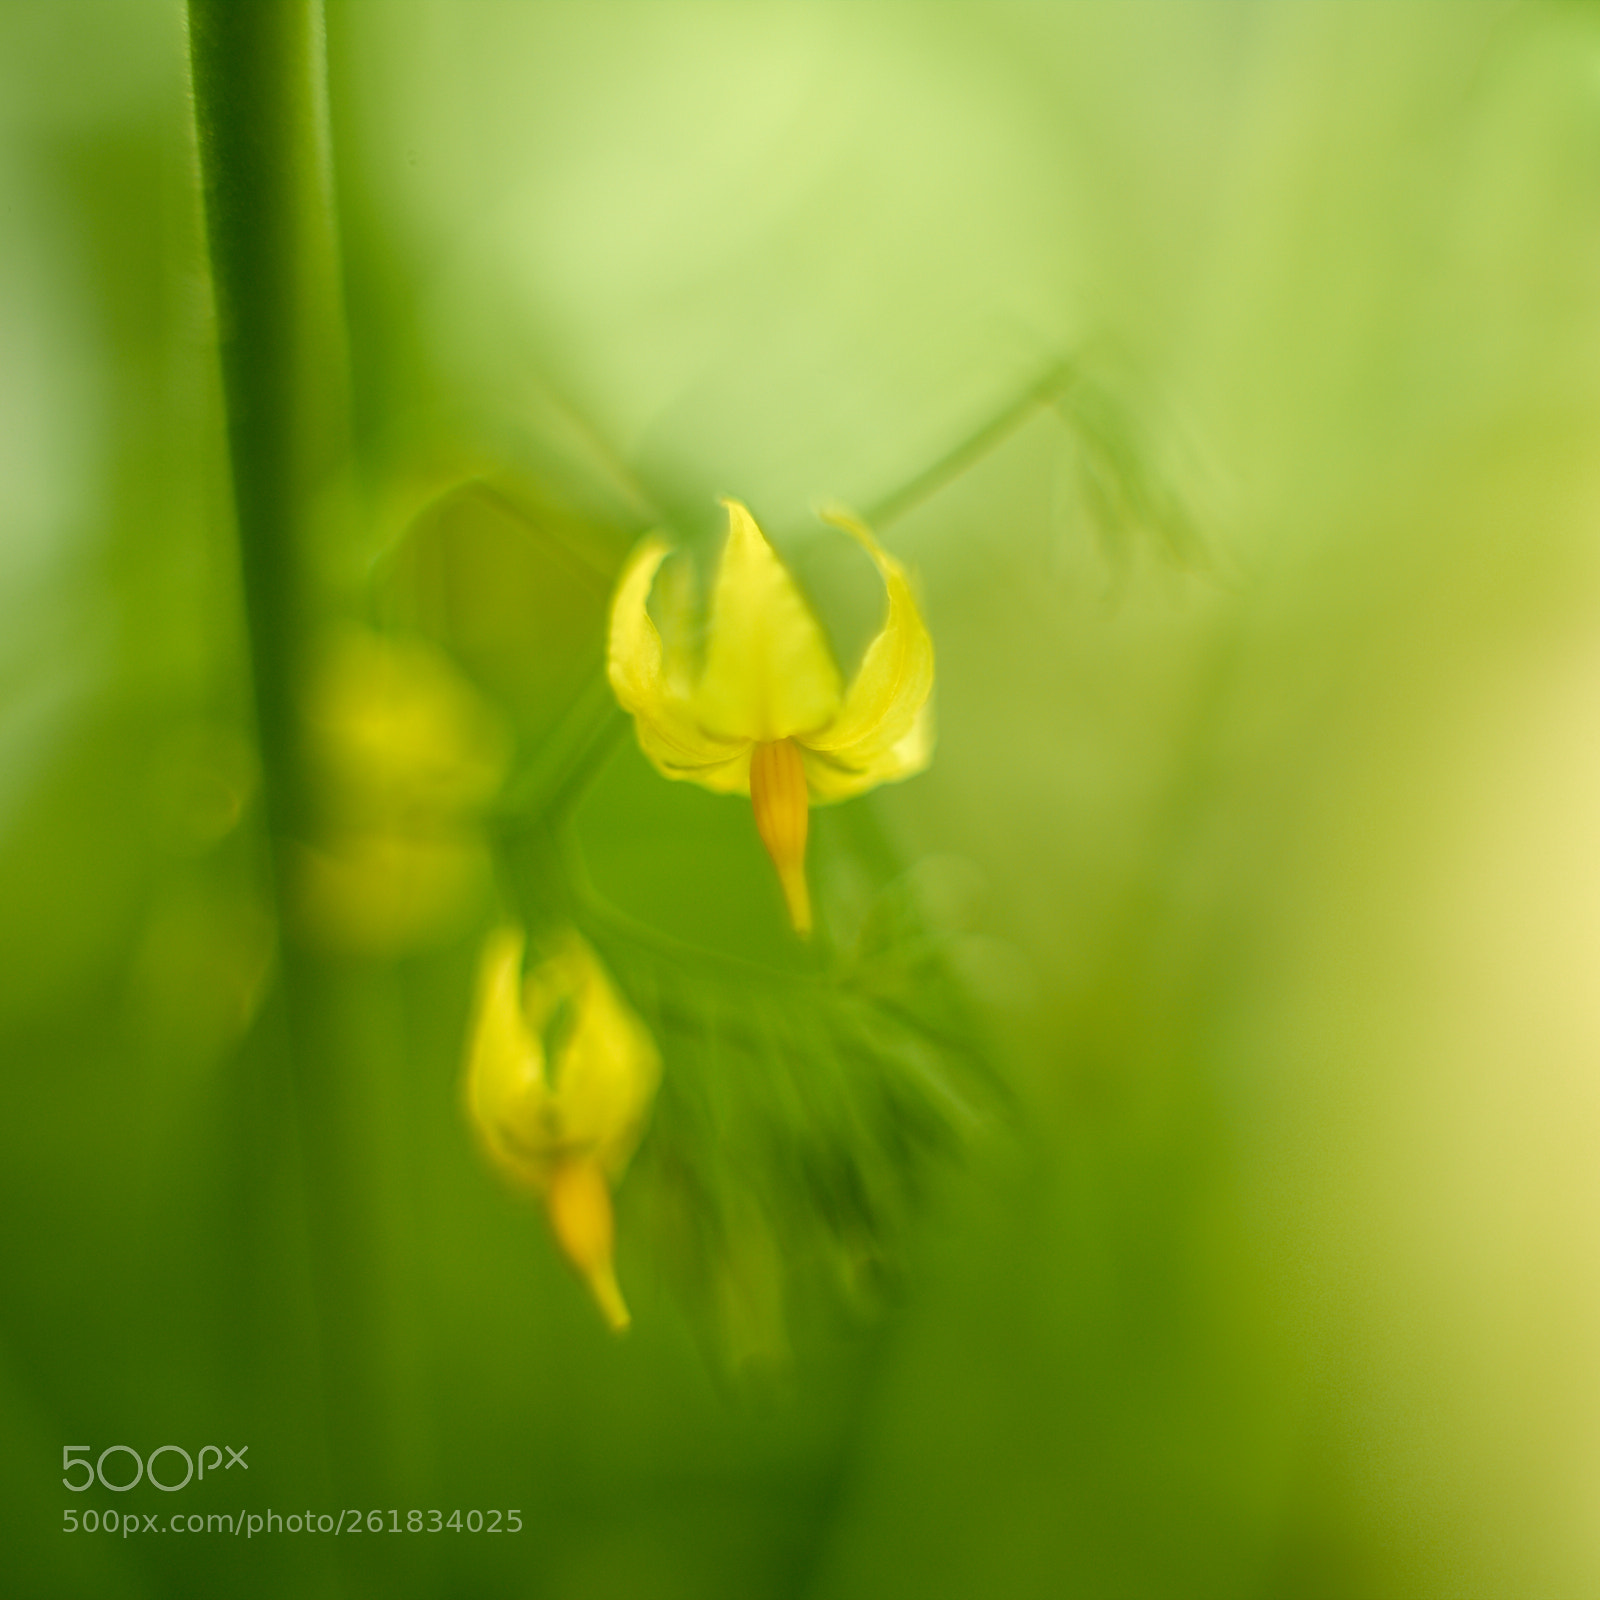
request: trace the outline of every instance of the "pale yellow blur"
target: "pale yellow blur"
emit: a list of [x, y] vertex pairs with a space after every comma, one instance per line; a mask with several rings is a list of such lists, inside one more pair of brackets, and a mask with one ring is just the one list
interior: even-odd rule
[[307, 718], [318, 803], [317, 838], [298, 855], [298, 911], [312, 939], [327, 946], [374, 955], [395, 954], [459, 934], [482, 905], [490, 879], [490, 860], [478, 819], [500, 785], [509, 755], [509, 739], [492, 712], [442, 652], [419, 640], [387, 638], [350, 627], [327, 641], [315, 673]]

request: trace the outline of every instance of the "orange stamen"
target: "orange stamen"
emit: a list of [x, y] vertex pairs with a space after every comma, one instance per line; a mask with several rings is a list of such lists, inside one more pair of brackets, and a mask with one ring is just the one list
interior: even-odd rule
[[616, 1280], [613, 1263], [614, 1221], [610, 1192], [604, 1175], [595, 1160], [581, 1158], [564, 1162], [551, 1175], [545, 1197], [548, 1217], [560, 1248], [585, 1281], [613, 1332], [626, 1331], [631, 1319]]
[[809, 812], [809, 795], [800, 751], [791, 739], [755, 743], [751, 756], [750, 791], [758, 832], [776, 868], [795, 930], [804, 936], [812, 927], [811, 907], [805, 872], [805, 857]]

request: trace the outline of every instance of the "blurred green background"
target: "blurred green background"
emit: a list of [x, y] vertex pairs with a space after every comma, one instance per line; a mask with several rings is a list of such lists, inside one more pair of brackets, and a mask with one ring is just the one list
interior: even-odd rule
[[[0, 1517], [11, 1592], [31, 1596], [917, 1596], [1571, 1597], [1600, 1591], [1600, 9], [1576, 0], [1081, 0], [1077, 3], [327, 0], [328, 180], [343, 262], [320, 361], [310, 607], [433, 638], [509, 729], [511, 778], [487, 828], [499, 880], [426, 938], [320, 956], [323, 1041], [357, 1113], [341, 1170], [360, 1272], [330, 1287], [278, 976], [181, 7], [170, 0], [0, 0]], [[926, 775], [815, 819], [816, 867], [842, 928], [901, 922], [843, 1030], [876, 1040], [857, 1071], [841, 1043], [825, 1092], [793, 996], [829, 986], [823, 956], [797, 951], [743, 805], [659, 780], [625, 735], [584, 764], [609, 581], [633, 537], [661, 519], [694, 548], [717, 528], [716, 495], [745, 499], [811, 584], [847, 662], [875, 623], [871, 586], [806, 531], [819, 501], [885, 505], [1065, 360], [1074, 381], [881, 532], [916, 575], [938, 652], [939, 751]], [[495, 906], [538, 891], [558, 847], [617, 975], [664, 1041], [663, 1101], [618, 1203], [631, 1333], [610, 1339], [528, 1207], [479, 1160], [458, 1090], [475, 959]], [[520, 1508], [520, 1534], [65, 1534], [62, 1509], [150, 1513]], [[959, 1011], [972, 1113], [921, 1132], [909, 1090], [863, 1133], [855, 1095], [921, 1060], [885, 1017]], [[60, 1488], [62, 1447], [248, 1445], [248, 1464], [171, 1494]], [[856, 1141], [888, 1200], [842, 1222], [815, 1170]], [[552, 773], [572, 775], [559, 842], [520, 827], [550, 800]]]

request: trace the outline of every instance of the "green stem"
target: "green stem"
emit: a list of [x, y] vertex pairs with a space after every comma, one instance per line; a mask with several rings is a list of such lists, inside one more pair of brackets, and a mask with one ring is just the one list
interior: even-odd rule
[[312, 119], [310, 62], [315, 0], [190, 0], [190, 37], [196, 113], [242, 580], [269, 828], [275, 846], [304, 832], [306, 797], [298, 746], [296, 708], [303, 602], [299, 542], [305, 496], [305, 451], [296, 403], [301, 385], [300, 242], [307, 229], [301, 172]]
[[258, 733], [272, 885], [280, 931], [280, 1000], [288, 1021], [288, 1064], [308, 1217], [321, 1366], [321, 1410], [327, 1429], [334, 1489], [347, 1490], [371, 1483], [355, 1466], [373, 1457], [380, 1411], [372, 1391], [373, 1235], [362, 1174], [362, 1110], [343, 1047], [351, 1016], [338, 976], [299, 937], [290, 876], [313, 809], [299, 716], [304, 645], [316, 612], [307, 538], [319, 473], [329, 466], [329, 395], [339, 396], [334, 234], [321, 151], [321, 0], [189, 0], [191, 66], [244, 606]]
[[1001, 413], [912, 480], [893, 491], [864, 513], [864, 520], [872, 527], [883, 528], [916, 508], [990, 452], [1038, 410], [1059, 400], [1077, 382], [1078, 370], [1071, 362], [1062, 362], [1046, 372]]

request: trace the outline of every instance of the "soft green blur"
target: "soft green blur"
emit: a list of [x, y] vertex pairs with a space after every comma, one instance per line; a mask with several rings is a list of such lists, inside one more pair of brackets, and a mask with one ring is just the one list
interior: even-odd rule
[[[327, 0], [329, 136], [347, 335], [324, 350], [330, 451], [307, 556], [326, 616], [431, 641], [473, 784], [410, 744], [381, 803], [339, 811], [370, 762], [329, 787], [348, 840], [448, 841], [447, 916], [343, 882], [324, 1021], [362, 1115], [345, 1179], [367, 1276], [346, 1302], [320, 1281], [280, 983], [178, 0], [0, 0], [0, 1566], [19, 1596], [991, 1597], [1550, 1597], [1600, 1593], [1600, 8], [1579, 0]], [[792, 936], [745, 803], [660, 779], [595, 692], [609, 582], [632, 539], [659, 520], [704, 557], [726, 493], [747, 502], [806, 581], [848, 667], [877, 622], [870, 569], [814, 531], [816, 505], [887, 506], [1063, 362], [1073, 382], [878, 531], [915, 575], [937, 652], [938, 751], [925, 775], [813, 817], [813, 870], [839, 930], [858, 933], [848, 995]], [[663, 1044], [662, 1099], [618, 1196], [618, 1266], [634, 1327], [612, 1339], [530, 1206], [479, 1157], [459, 1081], [479, 947], [511, 905], [527, 919], [576, 917]], [[519, 1508], [521, 1533], [64, 1534], [61, 1511], [337, 1513]], [[248, 1445], [248, 1463], [171, 1494], [61, 1488], [63, 1446]], [[945, 1023], [983, 1041], [970, 1074], [945, 1076]]]

